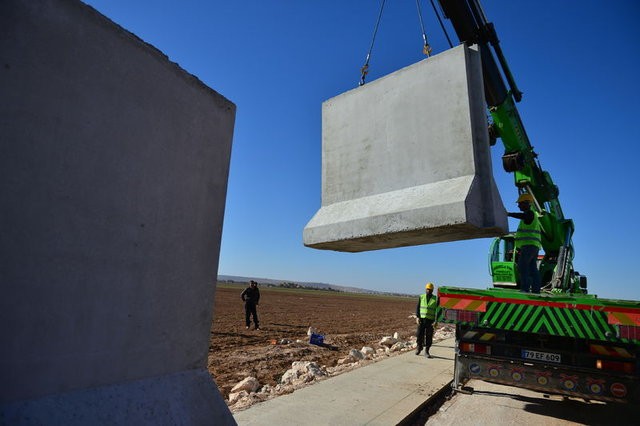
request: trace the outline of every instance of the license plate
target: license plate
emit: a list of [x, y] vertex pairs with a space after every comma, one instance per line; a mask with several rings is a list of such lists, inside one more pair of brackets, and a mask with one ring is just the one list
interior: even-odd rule
[[551, 362], [556, 363], [561, 363], [561, 358], [560, 354], [542, 352], [522, 349], [522, 358], [535, 361]]

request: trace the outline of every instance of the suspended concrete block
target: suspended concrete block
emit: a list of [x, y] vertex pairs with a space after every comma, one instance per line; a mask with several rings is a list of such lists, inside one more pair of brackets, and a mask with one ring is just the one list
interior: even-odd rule
[[506, 212], [493, 178], [488, 135], [480, 56], [476, 49], [462, 45], [323, 102], [322, 114], [322, 206], [305, 228], [303, 234], [304, 245], [315, 248], [352, 252], [497, 236], [506, 233], [508, 228]]

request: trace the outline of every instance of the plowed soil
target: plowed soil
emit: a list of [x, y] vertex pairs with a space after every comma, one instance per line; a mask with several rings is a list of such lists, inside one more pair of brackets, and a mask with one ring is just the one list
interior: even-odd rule
[[[248, 376], [256, 377], [261, 384], [275, 386], [279, 379], [294, 361], [315, 361], [321, 366], [334, 367], [339, 359], [346, 357], [351, 349], [360, 349], [364, 346], [379, 348], [377, 344], [382, 338], [398, 332], [402, 338], [408, 340], [415, 332], [415, 320], [410, 316], [415, 313], [417, 298], [370, 295], [314, 290], [288, 289], [273, 287], [260, 287], [261, 297], [258, 312], [261, 330], [245, 329], [243, 304], [240, 295], [245, 285], [218, 284], [216, 292], [214, 318], [212, 326], [209, 353], [208, 368], [225, 399], [233, 386]], [[318, 333], [325, 336], [325, 346], [309, 345], [307, 333], [310, 326], [316, 328]], [[292, 343], [280, 344], [283, 339], [291, 340]]]

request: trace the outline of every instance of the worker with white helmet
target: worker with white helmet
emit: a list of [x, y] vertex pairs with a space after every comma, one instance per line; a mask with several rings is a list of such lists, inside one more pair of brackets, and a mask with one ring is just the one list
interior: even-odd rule
[[428, 282], [425, 287], [425, 293], [420, 295], [416, 311], [417, 320], [416, 321], [418, 325], [417, 330], [417, 342], [416, 355], [420, 354], [423, 348], [425, 349], [425, 356], [428, 358], [433, 358], [429, 351], [432, 343], [436, 313], [438, 302], [437, 296], [433, 294], [434, 288], [434, 283]]
[[522, 193], [517, 200], [518, 206], [522, 213], [508, 213], [508, 216], [521, 220], [515, 235], [515, 248], [519, 251], [519, 255], [517, 265], [520, 278], [520, 289], [524, 292], [540, 293], [541, 283], [540, 275], [537, 264], [538, 253], [542, 247], [542, 227], [539, 220], [539, 214], [531, 207], [534, 200], [532, 195], [528, 193]]

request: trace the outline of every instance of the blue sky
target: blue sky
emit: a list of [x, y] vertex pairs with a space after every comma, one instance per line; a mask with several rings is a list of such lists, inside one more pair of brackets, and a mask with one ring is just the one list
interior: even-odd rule
[[[381, 2], [348, 0], [199, 1], [91, 0], [87, 3], [166, 54], [171, 60], [238, 105], [219, 268], [220, 274], [330, 283], [386, 291], [420, 293], [427, 280], [439, 285], [485, 288], [490, 286], [487, 259], [490, 238], [353, 254], [313, 250], [302, 245], [302, 230], [321, 204], [321, 104], [325, 100], [357, 86]], [[565, 216], [574, 220], [575, 269], [588, 276], [590, 292], [605, 298], [640, 299], [638, 246], [640, 238], [640, 226], [634, 215], [640, 207], [640, 190], [636, 187], [637, 163], [640, 156], [640, 86], [638, 79], [640, 64], [640, 2], [633, 0], [540, 0], [536, 1], [486, 0], [482, 3], [489, 20], [494, 22], [507, 60], [524, 96], [518, 107], [527, 131], [542, 164], [560, 188], [560, 198]], [[387, 0], [370, 63], [368, 82], [425, 58], [415, 0]], [[495, 177], [507, 209], [515, 211], [513, 177], [503, 172], [499, 159], [503, 152], [499, 142], [493, 149]], [[428, 1], [420, 1], [428, 39], [436, 54], [449, 47]], [[449, 22], [445, 22], [453, 42], [458, 42]]]

